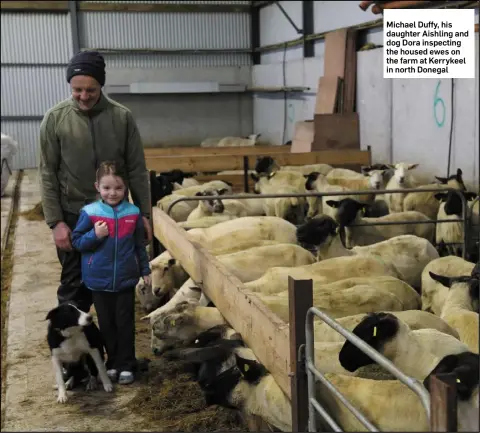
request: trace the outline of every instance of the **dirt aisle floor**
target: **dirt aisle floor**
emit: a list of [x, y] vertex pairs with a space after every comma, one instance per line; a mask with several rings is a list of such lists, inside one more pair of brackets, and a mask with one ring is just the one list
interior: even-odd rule
[[[149, 372], [131, 386], [115, 386], [114, 393], [105, 393], [102, 388], [87, 393], [81, 387], [69, 392], [69, 401], [64, 405], [57, 404], [53, 373], [46, 338], [47, 323], [45, 319], [47, 312], [56, 305], [56, 293], [60, 270], [50, 230], [43, 221], [28, 221], [20, 215], [16, 229], [14, 249], [14, 263], [8, 322], [6, 396], [2, 404], [5, 410], [5, 420], [2, 430], [11, 431], [226, 431], [246, 431], [238, 422], [235, 414], [223, 408], [213, 407], [206, 408], [198, 386], [178, 365], [169, 364], [161, 359], [152, 359]], [[21, 187], [20, 212], [30, 209], [40, 201], [35, 171], [25, 171]], [[148, 324], [137, 321], [137, 356], [151, 357], [149, 348], [150, 336]], [[143, 313], [138, 308], [137, 317]]]

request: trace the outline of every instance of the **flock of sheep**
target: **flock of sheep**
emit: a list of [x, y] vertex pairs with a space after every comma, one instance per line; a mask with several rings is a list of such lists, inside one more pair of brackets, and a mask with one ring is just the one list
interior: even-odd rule
[[[244, 292], [259, 299], [288, 324], [288, 277], [313, 280], [313, 304], [380, 352], [406, 374], [420, 380], [428, 390], [430, 374], [453, 373], [457, 376], [458, 431], [479, 431], [479, 290], [480, 268], [475, 250], [467, 251], [467, 260], [461, 258], [463, 222], [429, 223], [432, 219], [461, 219], [462, 213], [461, 200], [452, 192], [427, 192], [375, 195], [370, 191], [381, 189], [391, 190], [420, 187], [411, 174], [417, 164], [378, 165], [363, 168], [361, 173], [322, 164], [297, 167], [281, 167], [270, 157], [259, 158], [251, 175], [258, 198], [244, 200], [222, 199], [223, 194], [232, 194], [231, 184], [220, 180], [201, 184], [177, 171], [161, 174], [156, 181], [157, 206], [165, 211], [174, 200], [186, 196], [201, 196], [204, 200], [179, 202], [171, 209], [171, 217], [184, 228], [188, 239], [203, 246], [244, 284]], [[197, 366], [197, 379], [208, 403], [237, 408], [260, 417], [280, 431], [292, 431], [291, 404], [274, 379], [175, 258], [166, 250], [151, 261], [152, 287], [139, 282], [136, 293], [148, 314], [152, 330], [152, 349], [156, 354], [187, 361]], [[414, 392], [393, 377], [379, 374], [379, 369], [370, 358], [321, 321], [315, 321], [315, 364], [331, 383], [378, 428], [385, 431], [429, 431], [430, 427], [423, 406]], [[315, 396], [344, 431], [364, 431], [366, 427], [318, 381]], [[438, 188], [448, 186], [459, 191], [471, 205], [477, 193], [467, 192], [460, 171], [426, 187]], [[261, 198], [264, 193], [303, 193], [307, 191], [347, 194], [318, 197]], [[359, 224], [375, 221], [407, 221], [428, 223], [369, 226]], [[478, 229], [479, 210], [478, 203], [469, 207], [469, 218]], [[361, 195], [347, 195], [352, 190], [366, 191]], [[167, 294], [170, 300], [160, 305]], [[317, 425], [325, 427], [319, 417]]]

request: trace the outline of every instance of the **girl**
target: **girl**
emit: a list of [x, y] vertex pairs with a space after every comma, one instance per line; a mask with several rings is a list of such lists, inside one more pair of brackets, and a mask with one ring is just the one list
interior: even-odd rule
[[100, 195], [101, 199], [82, 208], [77, 225], [72, 234], [72, 246], [81, 252], [82, 279], [85, 285], [92, 291], [94, 307], [97, 313], [99, 326], [104, 340], [107, 354], [107, 373], [112, 380], [118, 380], [119, 384], [131, 384], [134, 380], [133, 373], [136, 369], [135, 346], [135, 318], [134, 314], [135, 288], [141, 275], [147, 285], [151, 284], [151, 272], [144, 242], [144, 228], [139, 208], [125, 200], [127, 182], [123, 173], [119, 170], [114, 162], [103, 162], [97, 170], [95, 187]]

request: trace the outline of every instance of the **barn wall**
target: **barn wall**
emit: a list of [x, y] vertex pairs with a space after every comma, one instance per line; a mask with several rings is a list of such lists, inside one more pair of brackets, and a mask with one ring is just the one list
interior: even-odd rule
[[[421, 164], [418, 169], [428, 176], [446, 174], [450, 131], [450, 80], [404, 79], [384, 79], [382, 67], [384, 50], [380, 49], [358, 52], [357, 69], [357, 110], [360, 116], [361, 148], [371, 145], [374, 162], [395, 162], [407, 160]], [[315, 57], [304, 59], [302, 45], [261, 53], [261, 65], [253, 65], [253, 86], [304, 86], [312, 89], [303, 93], [269, 94], [262, 93], [254, 95], [254, 129], [271, 142], [281, 144], [293, 138], [295, 122], [313, 118], [318, 79], [323, 75], [324, 41], [320, 39], [315, 45]], [[455, 80], [454, 118], [452, 140], [451, 172], [460, 166], [468, 183], [478, 189], [479, 178], [478, 133], [478, 72], [476, 79], [463, 79]], [[358, 1], [335, 2], [325, 1], [314, 1], [315, 34], [346, 27], [361, 25], [377, 20], [380, 16], [360, 10]], [[260, 9], [260, 47], [292, 40], [299, 36], [277, 5], [273, 4]], [[446, 106], [445, 121], [441, 126], [437, 126], [432, 109], [434, 94], [440, 80], [439, 94], [444, 99]], [[280, 3], [298, 27], [302, 29], [302, 2], [284, 1]], [[383, 29], [379, 27], [361, 31], [359, 35], [360, 45], [368, 42], [383, 45]], [[478, 24], [478, 8], [475, 12]], [[478, 32], [476, 38], [478, 50]], [[442, 117], [439, 111], [436, 117]]]
[[[234, 84], [247, 86], [251, 83], [250, 27], [250, 12], [163, 12], [77, 11], [76, 26], [68, 10], [53, 12], [15, 12], [2, 10], [1, 19], [2, 57], [1, 74], [2, 132], [13, 135], [19, 143], [20, 149], [14, 160], [14, 168], [31, 168], [36, 166], [39, 126], [45, 112], [56, 103], [70, 95], [65, 76], [66, 65], [73, 54], [75, 28], [78, 30], [80, 49], [101, 49], [107, 65], [106, 94], [131, 109], [137, 121], [145, 145], [196, 144], [208, 136], [245, 135], [252, 133], [253, 117], [253, 102], [250, 94], [242, 92], [164, 94], [146, 93], [140, 94], [118, 93], [112, 85], [127, 88], [131, 83], [184, 82], [207, 81], [230, 85]], [[161, 2], [135, 2], [142, 3], [213, 4], [218, 5], [233, 4], [248, 5], [250, 1], [203, 1], [180, 2], [165, 1]], [[190, 50], [207, 50], [193, 55]], [[107, 3], [97, 1], [80, 3]]]

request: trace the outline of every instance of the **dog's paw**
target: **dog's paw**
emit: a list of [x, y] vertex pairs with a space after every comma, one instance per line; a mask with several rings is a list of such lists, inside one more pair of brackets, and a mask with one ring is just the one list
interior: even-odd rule
[[113, 385], [109, 379], [108, 381], [104, 382], [103, 385], [105, 391], [108, 392], [112, 392], [113, 390]]
[[68, 390], [72, 390], [74, 387], [75, 381], [73, 376], [72, 375], [65, 383], [65, 388]]
[[68, 399], [66, 392], [60, 392], [58, 395], [57, 402], [60, 403], [66, 403]]
[[97, 389], [97, 381], [96, 377], [92, 376], [91, 375], [88, 381], [86, 386], [86, 390], [89, 391]]

